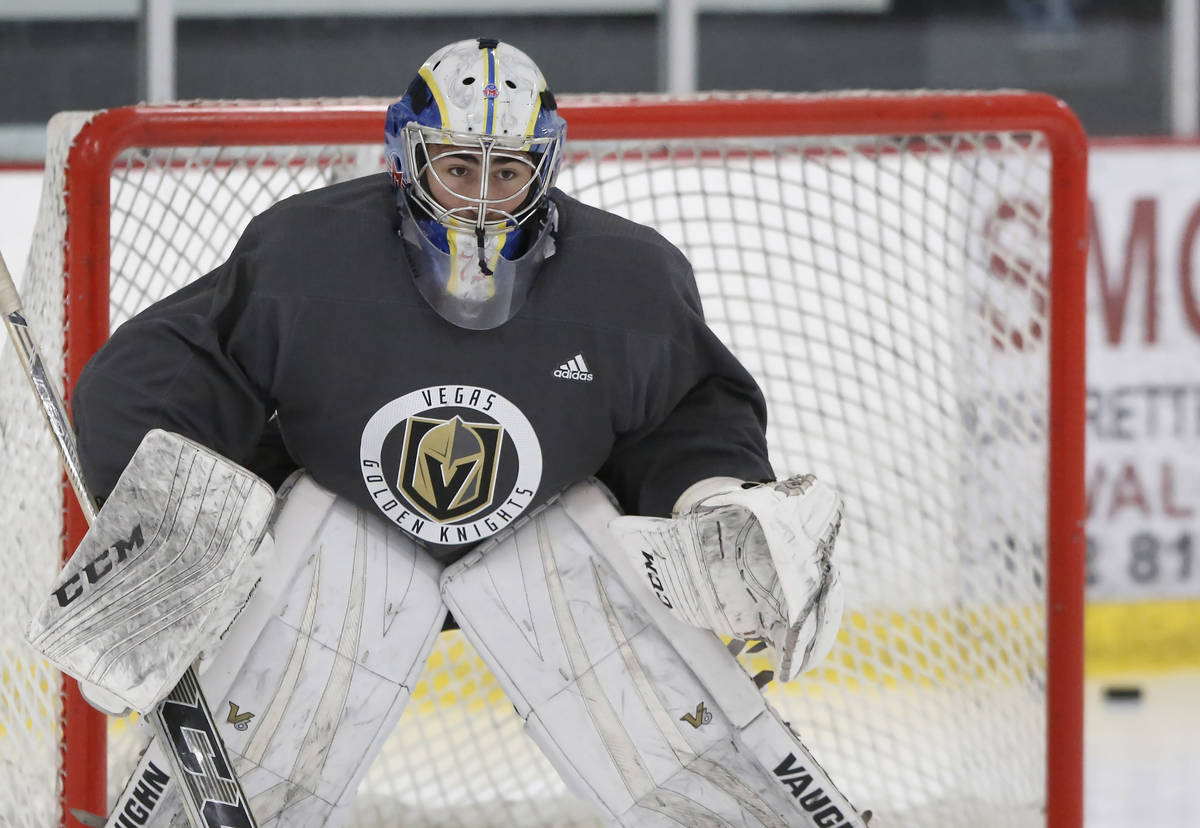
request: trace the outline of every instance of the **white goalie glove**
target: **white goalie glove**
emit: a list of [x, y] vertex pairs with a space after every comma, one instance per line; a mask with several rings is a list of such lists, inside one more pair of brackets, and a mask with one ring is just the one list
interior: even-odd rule
[[714, 478], [695, 485], [680, 499], [675, 518], [667, 519], [633, 516], [618, 517], [609, 525], [655, 598], [685, 622], [734, 638], [764, 640], [775, 648], [775, 677], [783, 682], [816, 665], [833, 646], [842, 613], [843, 595], [831, 552], [842, 521], [843, 501], [833, 488], [808, 474], [773, 483], [751, 484], [728, 478]]

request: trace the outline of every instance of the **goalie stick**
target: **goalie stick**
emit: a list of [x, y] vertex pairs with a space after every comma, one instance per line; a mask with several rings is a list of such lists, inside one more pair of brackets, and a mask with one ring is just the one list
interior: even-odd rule
[[[180, 788], [185, 813], [195, 828], [258, 828], [238, 779], [231, 759], [220, 737], [193, 668], [189, 667], [175, 688], [146, 715], [174, 776], [183, 782]], [[86, 486], [72, 428], [64, 406], [46, 370], [27, 323], [20, 298], [4, 259], [0, 254], [0, 311], [21, 364], [37, 398], [44, 417], [55, 439], [66, 473], [88, 524], [95, 522], [98, 506]]]

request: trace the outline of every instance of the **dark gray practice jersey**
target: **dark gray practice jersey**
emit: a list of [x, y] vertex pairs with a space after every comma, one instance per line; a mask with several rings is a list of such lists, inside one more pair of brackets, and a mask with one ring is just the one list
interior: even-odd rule
[[86, 477], [99, 495], [109, 492], [146, 430], [156, 427], [181, 433], [270, 478], [273, 470], [262, 449], [276, 427], [291, 460], [332, 491], [378, 511], [445, 558], [501, 529], [566, 486], [592, 475], [602, 479], [628, 512], [664, 516], [687, 485], [714, 474], [759, 480], [773, 477], [766, 458], [764, 401], [752, 378], [705, 326], [689, 264], [677, 249], [648, 229], [553, 192], [560, 213], [556, 253], [547, 260], [524, 307], [504, 326], [482, 331], [461, 329], [437, 316], [415, 288], [399, 226], [393, 184], [382, 173], [286, 199], [253, 220], [228, 260], [209, 274], [122, 325], [85, 368], [72, 402]]

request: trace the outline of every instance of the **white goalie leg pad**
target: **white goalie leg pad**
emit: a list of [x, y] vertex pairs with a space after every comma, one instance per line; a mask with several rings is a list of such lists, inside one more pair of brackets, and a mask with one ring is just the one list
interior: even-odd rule
[[757, 826], [828, 828], [866, 825], [791, 731], [768, 706], [754, 682], [716, 636], [679, 621], [664, 607], [646, 607], [631, 594], [624, 556], [600, 551], [618, 547], [606, 524], [618, 514], [606, 491], [591, 482], [574, 486], [555, 501], [446, 570], [441, 581], [444, 598], [463, 631], [495, 675], [535, 741], [574, 793], [592, 802], [611, 821], [620, 825]]
[[[373, 514], [331, 494], [307, 477], [300, 477], [288, 493], [273, 529], [278, 561], [218, 649], [200, 664], [201, 683], [260, 828], [332, 828], [346, 819], [361, 780], [397, 723], [445, 620], [446, 611], [437, 588], [442, 567], [395, 527]], [[161, 780], [168, 771], [157, 743], [151, 745], [110, 816], [108, 825], [163, 828], [182, 815], [174, 785]]]
[[170, 692], [200, 651], [213, 645], [247, 601], [271, 555], [271, 544], [262, 542], [275, 506], [274, 489], [251, 473], [199, 444], [168, 432], [153, 430], [145, 436], [97, 517], [32, 620], [27, 633], [32, 645], [64, 672], [96, 688], [90, 695], [112, 713], [126, 707], [146, 712]]

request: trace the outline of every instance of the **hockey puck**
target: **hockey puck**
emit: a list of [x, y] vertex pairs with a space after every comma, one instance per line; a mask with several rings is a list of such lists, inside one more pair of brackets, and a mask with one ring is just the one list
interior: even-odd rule
[[1110, 701], [1138, 701], [1141, 699], [1142, 691], [1140, 687], [1136, 686], [1110, 686], [1104, 689], [1104, 697]]

